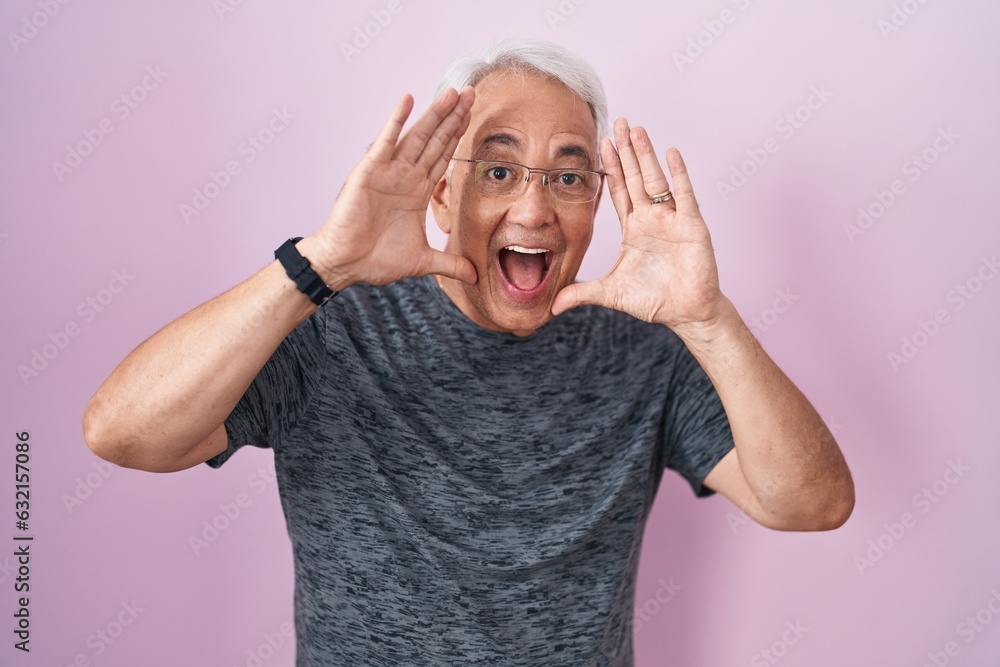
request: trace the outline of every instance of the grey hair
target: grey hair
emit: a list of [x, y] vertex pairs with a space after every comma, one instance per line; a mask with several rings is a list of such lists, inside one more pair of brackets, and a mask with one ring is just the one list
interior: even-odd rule
[[466, 86], [475, 85], [489, 74], [500, 70], [518, 73], [535, 72], [550, 77], [566, 86], [588, 104], [596, 125], [599, 139], [608, 135], [607, 102], [603, 86], [596, 72], [590, 64], [574, 53], [553, 42], [537, 39], [505, 39], [493, 43], [478, 55], [464, 57], [453, 63], [446, 73], [438, 89], [439, 93], [450, 87], [460, 90]]

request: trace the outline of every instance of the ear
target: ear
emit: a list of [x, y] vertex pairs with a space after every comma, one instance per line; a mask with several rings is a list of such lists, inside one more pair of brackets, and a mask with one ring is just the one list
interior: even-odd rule
[[450, 184], [446, 175], [443, 175], [434, 188], [431, 198], [431, 206], [437, 224], [443, 233], [450, 234], [452, 226], [451, 221], [452, 209], [450, 205], [451, 193]]

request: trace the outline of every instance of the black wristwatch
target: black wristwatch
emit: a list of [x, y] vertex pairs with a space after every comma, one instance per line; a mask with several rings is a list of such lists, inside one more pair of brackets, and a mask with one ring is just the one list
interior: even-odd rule
[[295, 244], [303, 238], [301, 236], [289, 239], [274, 252], [275, 257], [285, 269], [288, 276], [293, 280], [300, 291], [304, 293], [317, 305], [321, 306], [339, 293], [329, 288], [318, 274], [313, 270], [309, 261], [299, 253]]

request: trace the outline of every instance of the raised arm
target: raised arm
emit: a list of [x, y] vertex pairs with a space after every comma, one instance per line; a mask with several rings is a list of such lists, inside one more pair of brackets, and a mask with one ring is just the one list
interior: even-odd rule
[[680, 337], [708, 375], [720, 397], [731, 426], [735, 446], [704, 479], [705, 485], [725, 495], [757, 522], [780, 530], [824, 530], [838, 527], [848, 519], [854, 507], [854, 488], [851, 474], [836, 441], [808, 400], [762, 349], [733, 306], [720, 290], [716, 263], [708, 229], [702, 217], [681, 154], [673, 148], [665, 155], [675, 190], [673, 197], [657, 197], [671, 189], [644, 128], [630, 128], [624, 118], [615, 122], [615, 145], [605, 138], [601, 146], [611, 197], [622, 224], [622, 249], [612, 271], [600, 280], [566, 286], [553, 303], [554, 314], [582, 304], [596, 304], [621, 310], [646, 321], [665, 324]]
[[[121, 466], [157, 472], [177, 471], [196, 465], [227, 449], [226, 418], [283, 339], [318, 308], [292, 282], [277, 259], [249, 279], [173, 321], [138, 346], [117, 367], [88, 402], [83, 417], [84, 437], [92, 452]], [[474, 95], [472, 87], [459, 92], [450, 89], [441, 94], [405, 134], [400, 134], [414, 104], [411, 95], [404, 96], [360, 162], [351, 172], [324, 226], [297, 243], [297, 248], [332, 290], [341, 290], [354, 283], [383, 284], [432, 272], [474, 284], [476, 272], [467, 259], [430, 248], [426, 239], [425, 216], [433, 187], [443, 174], [458, 141], [467, 128]]]

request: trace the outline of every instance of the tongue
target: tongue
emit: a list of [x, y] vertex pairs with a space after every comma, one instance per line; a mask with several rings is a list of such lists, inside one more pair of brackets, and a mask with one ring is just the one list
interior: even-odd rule
[[518, 289], [527, 291], [535, 288], [542, 282], [545, 265], [544, 254], [529, 254], [503, 249], [499, 255], [500, 264], [508, 280]]

